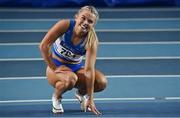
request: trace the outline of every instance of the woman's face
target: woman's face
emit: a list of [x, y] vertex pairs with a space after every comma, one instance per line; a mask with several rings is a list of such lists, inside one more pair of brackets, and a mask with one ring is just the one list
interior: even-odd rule
[[76, 23], [75, 27], [75, 31], [77, 35], [78, 34], [82, 36], [87, 34], [90, 29], [90, 28], [94, 27], [94, 26], [96, 22], [96, 16], [88, 10], [84, 10], [82, 11], [78, 14], [75, 16]]

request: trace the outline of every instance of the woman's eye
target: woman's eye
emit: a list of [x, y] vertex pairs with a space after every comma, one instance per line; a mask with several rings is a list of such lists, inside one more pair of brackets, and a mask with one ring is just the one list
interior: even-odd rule
[[92, 20], [88, 20], [88, 21], [91, 25], [93, 22]]
[[83, 20], [85, 20], [85, 18], [83, 17], [80, 18]]

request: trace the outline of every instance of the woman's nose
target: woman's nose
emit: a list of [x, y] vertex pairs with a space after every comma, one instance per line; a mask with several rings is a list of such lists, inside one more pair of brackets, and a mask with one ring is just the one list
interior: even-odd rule
[[84, 24], [87, 25], [88, 25], [88, 21], [86, 20], [84, 20]]

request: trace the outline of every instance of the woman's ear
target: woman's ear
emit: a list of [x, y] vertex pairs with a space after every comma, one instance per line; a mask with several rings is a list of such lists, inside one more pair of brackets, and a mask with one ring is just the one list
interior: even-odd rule
[[78, 15], [76, 13], [74, 17], [76, 18], [74, 19], [77, 19]]

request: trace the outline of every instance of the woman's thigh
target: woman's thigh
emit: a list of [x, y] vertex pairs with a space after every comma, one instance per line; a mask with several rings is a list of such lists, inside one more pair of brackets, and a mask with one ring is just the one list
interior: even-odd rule
[[57, 81], [61, 81], [66, 83], [69, 84], [75, 84], [77, 80], [77, 77], [75, 73], [71, 71], [72, 70], [67, 67], [63, 66], [62, 66], [58, 68], [58, 73], [54, 72], [51, 68], [47, 67], [46, 72], [47, 79], [50, 85], [51, 84], [54, 88], [55, 86]]

